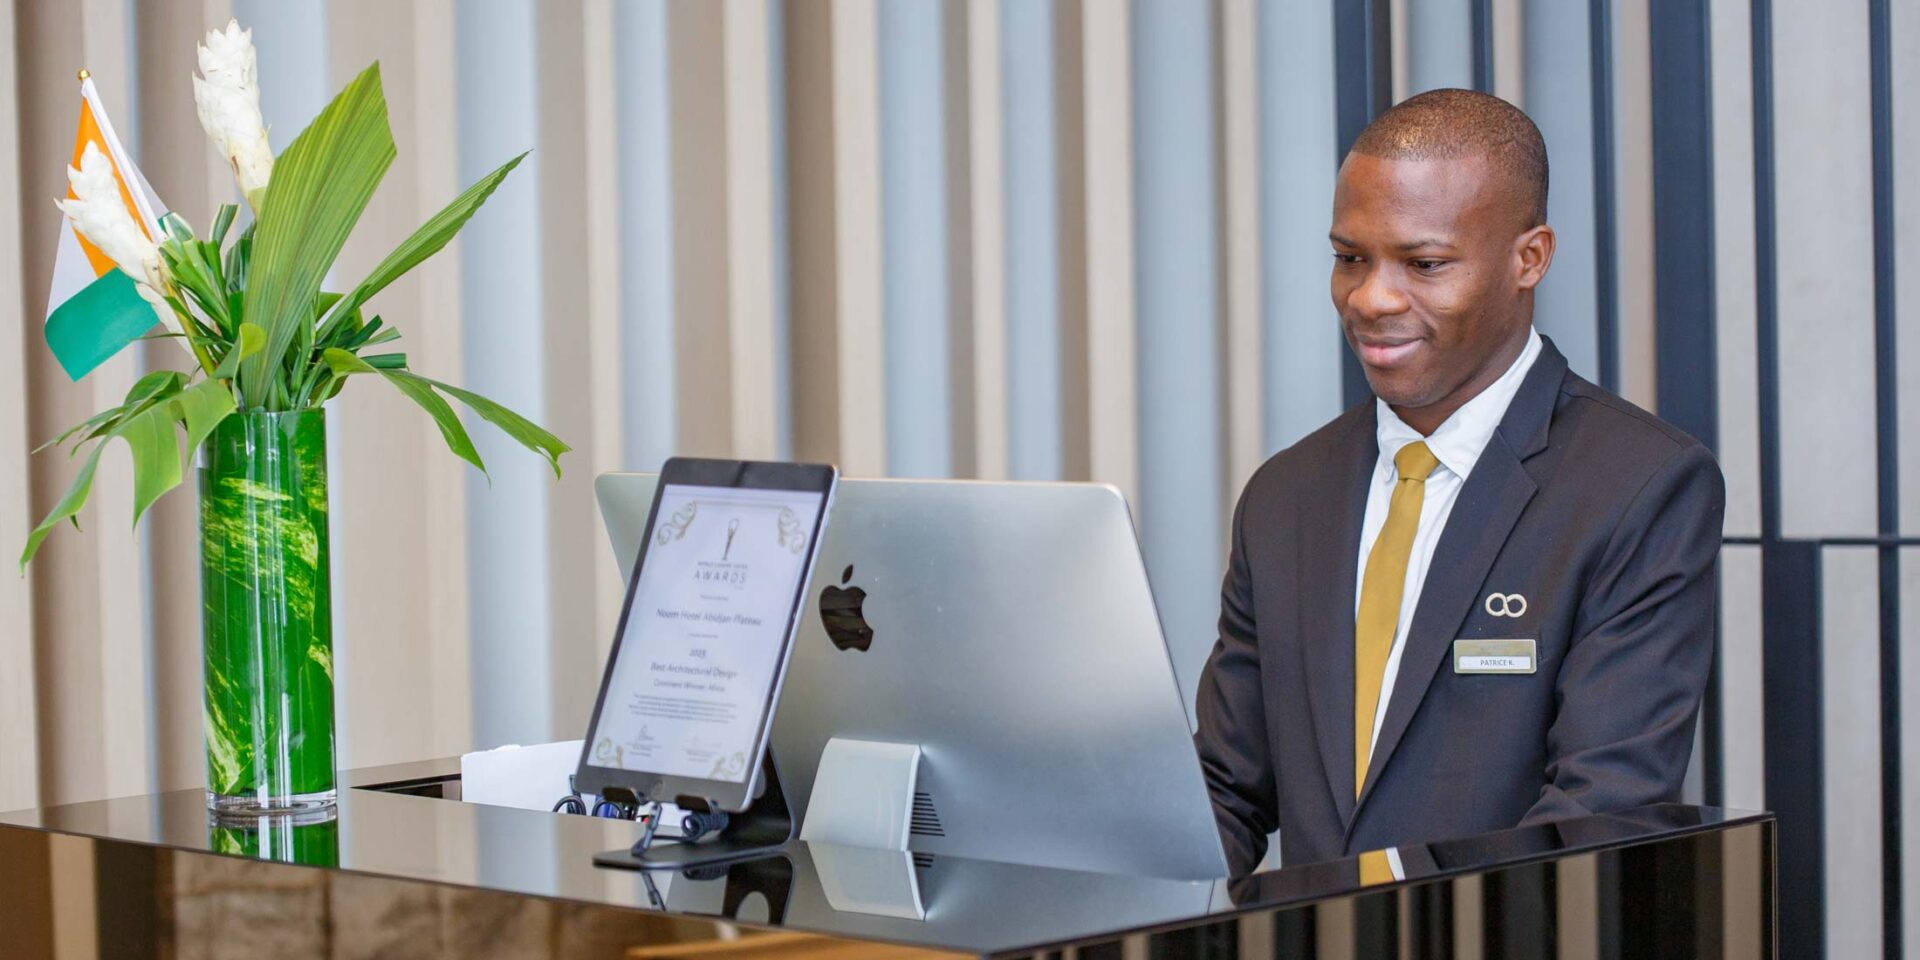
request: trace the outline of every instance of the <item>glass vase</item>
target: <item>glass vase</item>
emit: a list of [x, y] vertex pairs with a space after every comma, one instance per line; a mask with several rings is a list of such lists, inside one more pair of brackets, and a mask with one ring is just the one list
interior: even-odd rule
[[324, 411], [233, 413], [214, 430], [201, 449], [200, 484], [207, 803], [215, 811], [243, 814], [294, 812], [329, 807], [335, 800], [334, 711], [328, 552], [328, 510]]
[[251, 814], [213, 811], [208, 814], [210, 850], [227, 855], [319, 867], [337, 867], [339, 863], [339, 827], [334, 808], [326, 808], [295, 813]]

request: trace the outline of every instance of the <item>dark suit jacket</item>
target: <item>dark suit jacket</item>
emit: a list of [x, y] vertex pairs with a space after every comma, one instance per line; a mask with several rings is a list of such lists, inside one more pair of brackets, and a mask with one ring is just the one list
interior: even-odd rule
[[[1378, 455], [1374, 403], [1358, 406], [1267, 462], [1250, 480], [1235, 511], [1218, 636], [1199, 685], [1197, 745], [1231, 869], [1238, 875], [1258, 865], [1270, 831], [1279, 828], [1284, 862], [1292, 864], [1678, 799], [1712, 653], [1724, 483], [1712, 455], [1694, 439], [1572, 373], [1549, 340], [1465, 483], [1438, 541], [1358, 802], [1353, 789], [1354, 642], [1356, 570], [1365, 500]], [[1536, 639], [1537, 672], [1530, 675], [1458, 675], [1453, 670], [1454, 639]], [[1527, 609], [1519, 618], [1493, 616], [1485, 600], [1491, 593], [1524, 595]]]

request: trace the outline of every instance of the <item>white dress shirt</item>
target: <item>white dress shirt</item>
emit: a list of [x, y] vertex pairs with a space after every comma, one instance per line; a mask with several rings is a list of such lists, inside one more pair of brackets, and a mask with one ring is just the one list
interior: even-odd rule
[[1361, 536], [1354, 602], [1357, 615], [1368, 557], [1386, 521], [1391, 498], [1399, 476], [1393, 458], [1406, 444], [1423, 440], [1440, 463], [1425, 481], [1422, 509], [1410, 553], [1400, 609], [1392, 646], [1383, 672], [1382, 687], [1373, 722], [1375, 742], [1388, 709], [1408, 633], [1435, 548], [1464, 483], [1495, 432], [1526, 375], [1542, 350], [1538, 330], [1530, 330], [1526, 346], [1505, 373], [1426, 437], [1400, 419], [1384, 401], [1376, 400], [1378, 459], [1368, 494]]

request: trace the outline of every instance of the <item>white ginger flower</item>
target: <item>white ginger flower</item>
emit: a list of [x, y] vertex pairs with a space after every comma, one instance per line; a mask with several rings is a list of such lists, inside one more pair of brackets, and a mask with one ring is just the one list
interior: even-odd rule
[[251, 43], [251, 30], [242, 30], [234, 19], [223, 30], [210, 31], [198, 51], [199, 76], [192, 78], [199, 120], [220, 153], [230, 162], [243, 195], [258, 211], [257, 193], [268, 185], [274, 160], [260, 110], [255, 46]]
[[112, 164], [96, 143], [89, 141], [84, 149], [79, 168], [68, 167], [68, 178], [73, 197], [54, 201], [77, 231], [134, 280], [139, 295], [153, 305], [159, 320], [170, 332], [181, 333], [179, 323], [160, 292], [171, 285], [157, 245], [140, 226], [124, 198]]

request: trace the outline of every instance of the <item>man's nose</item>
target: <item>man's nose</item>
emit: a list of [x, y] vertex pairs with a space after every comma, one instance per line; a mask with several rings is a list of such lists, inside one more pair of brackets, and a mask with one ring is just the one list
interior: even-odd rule
[[1408, 310], [1409, 304], [1405, 293], [1386, 266], [1376, 264], [1369, 269], [1359, 285], [1353, 289], [1348, 298], [1348, 307], [1350, 311], [1368, 320], [1401, 314]]

